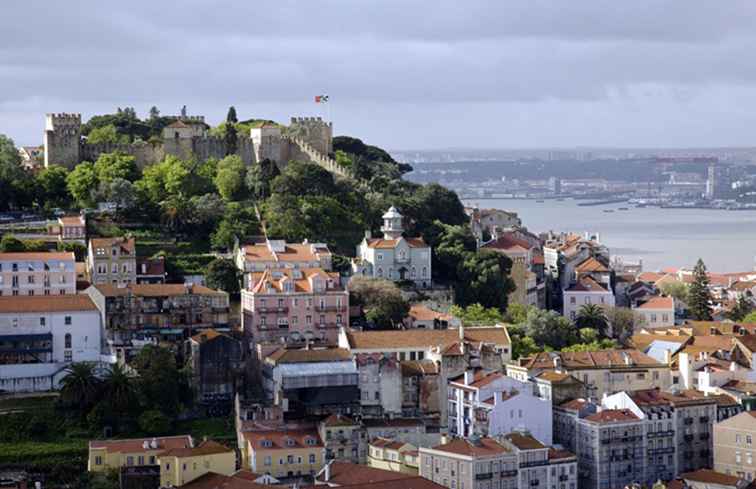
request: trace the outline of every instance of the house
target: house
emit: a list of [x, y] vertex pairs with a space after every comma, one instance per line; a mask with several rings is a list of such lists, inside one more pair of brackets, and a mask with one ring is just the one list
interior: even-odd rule
[[431, 448], [420, 447], [420, 475], [425, 478], [450, 489], [488, 489], [496, 487], [518, 488], [519, 465], [517, 455], [512, 449], [492, 438], [485, 437], [481, 438], [475, 437], [470, 439], [456, 438]]
[[374, 468], [367, 465], [341, 461], [339, 460], [332, 460], [327, 463], [316, 476], [315, 481], [315, 486], [336, 487], [366, 484], [392, 482], [396, 484], [412, 479], [417, 479], [416, 475], [393, 471]]
[[426, 305], [422, 304], [412, 304], [407, 317], [403, 322], [406, 328], [413, 329], [447, 329], [450, 327], [458, 328], [461, 324], [460, 320], [450, 314], [437, 311]]
[[242, 290], [242, 323], [244, 331], [257, 343], [278, 343], [283, 342], [295, 345], [306, 343], [336, 344], [338, 329], [349, 324], [349, 293], [341, 284], [338, 272], [328, 272], [320, 268], [300, 268], [298, 269], [276, 269], [250, 273], [249, 283], [251, 288]]
[[651, 329], [656, 328], [667, 328], [675, 326], [675, 302], [673, 297], [655, 296], [641, 302], [632, 309], [641, 319], [643, 326]]
[[513, 262], [509, 275], [515, 284], [515, 290], [509, 294], [509, 303], [538, 307], [538, 276], [532, 271], [533, 258], [536, 248], [526, 241], [518, 238], [512, 233], [502, 233], [497, 238], [482, 245], [481, 248], [495, 251], [508, 257]]
[[365, 461], [367, 456], [365, 431], [361, 428], [361, 424], [348, 416], [341, 414], [332, 414], [318, 424], [318, 430], [320, 437], [324, 442], [326, 447], [326, 460], [331, 461], [345, 461], [357, 464]]
[[311, 243], [306, 240], [301, 243], [288, 243], [282, 240], [268, 240], [263, 243], [246, 244], [236, 248], [234, 258], [237, 266], [244, 276], [244, 289], [251, 288], [249, 273], [262, 272], [269, 269], [321, 269], [325, 271], [332, 271], [332, 254], [325, 243]]
[[32, 295], [45, 296], [76, 293], [76, 277], [74, 252], [9, 252], [0, 254], [0, 296], [19, 296]]
[[372, 238], [369, 231], [357, 248], [356, 257], [352, 263], [352, 274], [375, 278], [383, 278], [393, 281], [408, 281], [421, 288], [427, 288], [431, 286], [431, 250], [421, 237], [409, 238], [404, 237], [403, 217], [393, 205], [382, 217], [384, 223], [381, 229], [383, 233], [383, 238]]
[[626, 390], [634, 390], [645, 389], [657, 386], [663, 389], [669, 388], [671, 384], [671, 376], [669, 365], [658, 361], [640, 351], [632, 349], [623, 350], [604, 350], [588, 352], [540, 352], [530, 357], [519, 360], [519, 364], [510, 364], [505, 368], [508, 375], [524, 382], [546, 371], [552, 371], [570, 374], [582, 382], [590, 396], [600, 398], [604, 395]]
[[749, 481], [753, 481], [756, 476], [756, 465], [754, 465], [754, 452], [756, 448], [756, 411], [747, 411], [715, 424], [713, 428], [713, 468], [718, 472]]
[[519, 473], [518, 478], [523, 487], [577, 487], [578, 478], [577, 463], [577, 457], [572, 453], [566, 450], [548, 447], [526, 432], [513, 432], [504, 436], [503, 440], [516, 455]]
[[211, 473], [230, 476], [236, 472], [236, 454], [234, 450], [214, 441], [207, 440], [200, 443], [195, 447], [180, 447], [168, 448], [157, 455], [157, 460], [160, 467], [160, 487], [180, 487], [206, 474]]
[[574, 376], [566, 373], [546, 370], [539, 373], [530, 380], [534, 385], [535, 395], [542, 399], [548, 400], [554, 405], [558, 405], [565, 401], [586, 396], [586, 386], [578, 379]]
[[581, 306], [593, 304], [602, 307], [613, 307], [615, 304], [615, 297], [608, 285], [600, 283], [590, 276], [582, 276], [578, 281], [570, 285], [563, 290], [563, 315], [572, 321], [577, 319]]
[[725, 474], [715, 470], [705, 469], [701, 469], [696, 471], [680, 474], [679, 479], [684, 483], [684, 487], [691, 489], [744, 489], [749, 486], [748, 481], [733, 475]]
[[213, 472], [209, 472], [183, 485], [184, 489], [281, 489], [280, 481], [268, 474], [258, 474], [245, 470], [239, 470], [229, 476]]
[[166, 278], [165, 257], [163, 256], [151, 257], [153, 258], [143, 257], [137, 257], [136, 279], [136, 283], [141, 284], [160, 284], [165, 283]]
[[88, 467], [88, 472], [102, 472], [113, 469], [120, 469], [124, 467], [143, 466], [159, 466], [158, 457], [164, 451], [174, 449], [186, 449], [194, 446], [194, 440], [188, 435], [176, 436], [111, 440], [94, 440], [89, 442]]
[[418, 418], [411, 418], [395, 417], [390, 419], [374, 418], [362, 418], [362, 424], [365, 431], [365, 435], [368, 440], [379, 438], [389, 439], [411, 444], [415, 446], [420, 446], [437, 443], [441, 437], [437, 432], [429, 432], [428, 427], [426, 425], [426, 420]]
[[473, 208], [465, 208], [465, 212], [470, 218], [470, 227], [473, 235], [479, 243], [482, 243], [496, 238], [502, 230], [521, 227], [522, 222], [517, 213], [498, 209], [480, 209], [475, 207]]
[[416, 446], [405, 442], [382, 438], [377, 438], [370, 441], [368, 450], [367, 463], [369, 467], [385, 470], [413, 475], [418, 475], [418, 451]]
[[81, 214], [79, 215], [65, 216], [59, 217], [53, 226], [49, 227], [50, 232], [58, 236], [59, 241], [74, 241], [82, 243], [85, 243], [86, 235], [86, 219], [85, 215]]
[[215, 404], [222, 403], [227, 404], [231, 402], [235, 393], [236, 381], [241, 374], [243, 355], [243, 350], [241, 341], [227, 334], [219, 332], [213, 329], [208, 329], [195, 334], [186, 341], [185, 357], [191, 369], [191, 385], [201, 403]]
[[117, 237], [113, 238], [92, 238], [89, 242], [87, 260], [87, 270], [92, 284], [109, 284], [120, 285], [137, 283], [136, 276], [136, 246], [134, 237]]
[[245, 431], [241, 433], [245, 448], [242, 452], [246, 457], [243, 461], [242, 466], [247, 467], [255, 473], [267, 473], [279, 479], [303, 476], [314, 476], [323, 466], [325, 462], [325, 447], [317, 431], [313, 429], [272, 429], [266, 430]]
[[57, 389], [67, 367], [74, 362], [100, 362], [101, 346], [101, 324], [99, 311], [87, 295], [64, 294], [66, 295], [0, 297], [0, 391], [12, 393], [45, 391]]

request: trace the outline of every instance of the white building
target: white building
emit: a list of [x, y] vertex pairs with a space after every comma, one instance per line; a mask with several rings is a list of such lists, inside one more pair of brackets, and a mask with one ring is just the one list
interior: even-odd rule
[[14, 296], [76, 294], [76, 274], [74, 252], [9, 252], [0, 254], [0, 296]]
[[377, 278], [383, 278], [394, 281], [412, 281], [419, 287], [431, 287], [431, 249], [422, 238], [407, 238], [403, 237], [404, 230], [402, 221], [403, 217], [393, 206], [382, 216], [384, 223], [381, 229], [384, 234], [383, 238], [371, 238], [369, 231], [357, 248], [357, 255], [352, 264], [353, 274]]
[[613, 307], [615, 304], [615, 296], [609, 288], [603, 284], [599, 283], [590, 276], [583, 276], [575, 283], [571, 285], [563, 291], [563, 315], [573, 321], [577, 318], [580, 308], [585, 305], [592, 304], [598, 305], [602, 307]]
[[101, 350], [101, 323], [99, 311], [88, 295], [67, 294], [69, 295], [0, 297], [0, 390], [10, 392], [32, 392], [52, 390], [57, 388], [67, 366], [74, 362], [99, 362]]
[[640, 316], [643, 326], [649, 328], [667, 328], [675, 326], [675, 303], [673, 297], [667, 297], [655, 296], [633, 308], [636, 313]]
[[532, 384], [518, 381], [499, 372], [487, 372], [481, 369], [467, 371], [461, 376], [449, 382], [449, 395], [448, 424], [451, 435], [465, 437], [476, 435], [496, 437], [515, 431], [527, 431], [542, 443], [552, 444], [552, 402], [534, 396]]

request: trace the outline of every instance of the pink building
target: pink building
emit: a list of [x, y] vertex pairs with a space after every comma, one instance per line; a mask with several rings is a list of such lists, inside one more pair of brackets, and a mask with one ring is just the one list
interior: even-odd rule
[[71, 294], [76, 294], [76, 274], [74, 253], [70, 252], [9, 252], [0, 254], [0, 296], [54, 295]]
[[250, 287], [243, 290], [241, 295], [242, 309], [242, 324], [245, 332], [250, 335], [255, 343], [282, 342], [293, 344], [303, 343], [307, 340], [318, 343], [336, 343], [340, 326], [348, 326], [349, 318], [349, 294], [341, 284], [339, 274], [335, 272], [327, 272], [320, 268], [266, 270], [250, 274]]

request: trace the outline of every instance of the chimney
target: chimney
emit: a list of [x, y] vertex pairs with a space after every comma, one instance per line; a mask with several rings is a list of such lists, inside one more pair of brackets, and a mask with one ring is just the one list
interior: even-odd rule
[[142, 445], [143, 449], [148, 449], [150, 448], [150, 444], [149, 441], [145, 440], [144, 440]]
[[153, 438], [151, 442], [150, 443], [151, 448], [155, 449], [158, 448], [158, 442], [156, 438]]
[[460, 323], [460, 326], [458, 331], [459, 335], [459, 340], [462, 341], [464, 340], [464, 328], [463, 323]]
[[553, 357], [553, 363], [554, 367], [558, 372], [561, 368], [561, 357], [558, 355], [557, 355]]
[[447, 435], [441, 435], [440, 440], [440, 444], [442, 445], [448, 443], [448, 439]]
[[471, 370], [466, 370], [464, 373], [464, 385], [469, 385], [473, 382], [474, 376], [474, 372], [470, 371]]
[[35, 481], [35, 489], [42, 489], [42, 486], [41, 481]]
[[622, 352], [622, 356], [625, 364], [629, 366], [630, 364], [631, 366], [632, 362], [630, 356], [627, 352]]

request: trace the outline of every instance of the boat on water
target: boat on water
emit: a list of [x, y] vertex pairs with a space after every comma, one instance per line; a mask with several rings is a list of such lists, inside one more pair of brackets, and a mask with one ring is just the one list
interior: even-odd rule
[[611, 209], [604, 209], [603, 212], [606, 213], [612, 213], [615, 211]]
[[546, 201], [542, 200], [536, 200], [536, 203], [543, 203]]
[[630, 210], [626, 207], [621, 207], [619, 208], [618, 209], [618, 210], [623, 211], [625, 211]]

